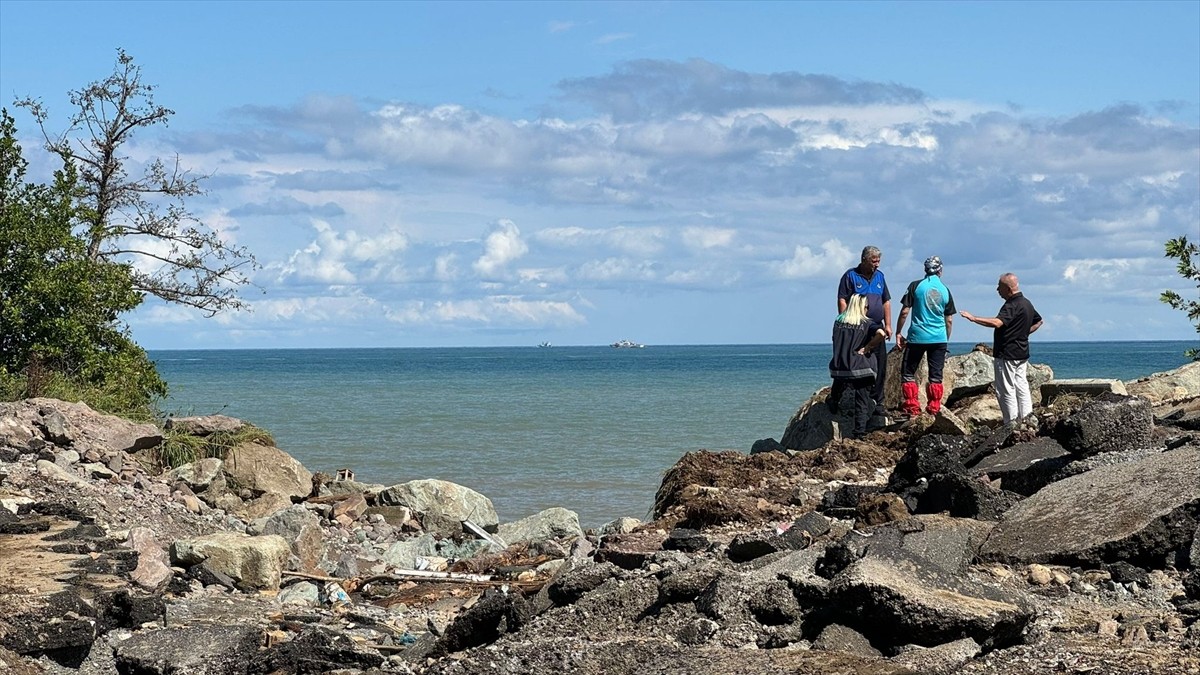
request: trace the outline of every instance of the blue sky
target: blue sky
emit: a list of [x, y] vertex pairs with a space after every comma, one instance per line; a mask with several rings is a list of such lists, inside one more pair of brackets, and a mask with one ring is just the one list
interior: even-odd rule
[[[118, 46], [134, 57], [161, 103], [177, 111], [169, 127], [144, 134], [127, 150], [131, 163], [173, 154], [207, 179], [208, 194], [189, 203], [203, 222], [254, 253], [262, 265], [244, 294], [254, 310], [209, 318], [151, 301], [128, 317], [135, 339], [148, 348], [604, 344], [623, 337], [654, 344], [822, 342], [828, 339], [837, 279], [867, 243], [884, 249], [883, 267], [897, 298], [928, 255], [941, 255], [958, 308], [989, 316], [997, 311], [996, 276], [1012, 270], [1047, 321], [1041, 340], [1191, 339], [1196, 335], [1184, 316], [1156, 299], [1166, 287], [1195, 296], [1162, 253], [1164, 240], [1183, 233], [1200, 240], [1200, 2], [749, 3], [0, 2], [0, 98], [40, 97], [58, 121], [68, 113], [67, 92], [111, 73]], [[27, 114], [14, 113], [34, 170], [49, 170]], [[991, 332], [963, 324], [955, 339], [988, 342]]]

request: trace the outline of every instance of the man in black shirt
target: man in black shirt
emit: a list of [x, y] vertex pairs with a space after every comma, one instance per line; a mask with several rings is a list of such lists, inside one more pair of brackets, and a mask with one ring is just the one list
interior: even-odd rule
[[1022, 419], [1032, 413], [1032, 402], [1026, 373], [1029, 356], [1029, 336], [1042, 326], [1043, 321], [1031, 302], [1020, 292], [1018, 279], [1014, 273], [1006, 273], [999, 278], [997, 292], [1006, 301], [996, 317], [977, 317], [965, 311], [960, 312], [961, 316], [971, 322], [994, 328], [993, 350], [995, 379], [994, 385], [1005, 424]]

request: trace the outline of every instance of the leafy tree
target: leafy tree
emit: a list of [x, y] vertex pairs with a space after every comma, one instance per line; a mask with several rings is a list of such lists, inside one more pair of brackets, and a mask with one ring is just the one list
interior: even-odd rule
[[127, 261], [134, 290], [198, 309], [208, 317], [227, 309], [244, 308], [237, 289], [249, 281], [245, 273], [258, 265], [246, 249], [229, 244], [215, 231], [203, 225], [186, 207], [186, 199], [203, 194], [199, 179], [180, 167], [178, 155], [170, 163], [156, 158], [135, 175], [136, 167], [122, 151], [138, 131], [168, 122], [174, 111], [153, 102], [154, 86], [143, 82], [141, 68], [120, 48], [112, 75], [70, 93], [69, 100], [75, 110], [64, 133], [54, 136], [47, 130], [48, 112], [40, 101], [27, 97], [16, 104], [29, 110], [39, 125], [49, 150], [77, 165], [80, 191], [78, 205], [87, 257], [94, 261]]
[[85, 242], [72, 233], [77, 222], [79, 189], [73, 164], [67, 160], [50, 185], [24, 183], [27, 164], [16, 140], [15, 122], [6, 109], [0, 112], [0, 386], [9, 397], [49, 395], [82, 399], [102, 410], [125, 413], [144, 412], [156, 398], [166, 395], [166, 387], [145, 352], [132, 341], [117, 316], [139, 305], [143, 296], [134, 288], [129, 265], [88, 257]]
[[[1177, 270], [1182, 278], [1198, 282], [1196, 287], [1200, 290], [1200, 267], [1197, 267], [1197, 261], [1200, 261], [1200, 246], [1187, 240], [1186, 235], [1167, 241], [1165, 245], [1165, 257], [1177, 259]], [[1185, 299], [1176, 292], [1171, 290], [1162, 291], [1160, 300], [1173, 308], [1186, 312], [1189, 319], [1195, 324], [1197, 333], [1200, 333], [1200, 301], [1193, 299]], [[1200, 349], [1190, 349], [1185, 352], [1186, 356], [1194, 360], [1200, 360]], [[1194, 262], [1193, 255], [1199, 260]]]

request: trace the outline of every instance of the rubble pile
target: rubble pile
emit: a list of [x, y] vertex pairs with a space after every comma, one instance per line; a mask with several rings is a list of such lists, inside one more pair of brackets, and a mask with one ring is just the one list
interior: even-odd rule
[[[585, 533], [573, 511], [558, 507], [513, 523], [500, 523], [489, 498], [462, 486], [431, 479], [388, 486], [357, 482], [349, 469], [334, 476], [311, 473], [263, 434], [245, 434], [246, 422], [221, 416], [172, 419], [164, 429], [95, 413], [83, 405], [41, 398], [0, 404], [0, 671], [25, 674], [515, 673], [1200, 673], [1200, 392], [1199, 363], [1136, 383], [1068, 382], [1047, 377], [1034, 416], [1010, 426], [995, 425], [965, 362], [959, 369], [960, 395], [937, 416], [883, 426], [862, 439], [841, 439], [842, 419], [827, 412], [824, 390], [800, 408], [781, 438], [757, 441], [750, 452], [689, 452], [664, 476], [649, 523], [623, 517]], [[164, 471], [160, 468], [165, 436], [232, 439], [222, 453]]]

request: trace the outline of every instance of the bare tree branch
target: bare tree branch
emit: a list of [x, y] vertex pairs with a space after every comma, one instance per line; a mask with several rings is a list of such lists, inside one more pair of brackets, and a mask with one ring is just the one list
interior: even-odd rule
[[[40, 128], [47, 148], [77, 165], [82, 195], [79, 204], [82, 221], [82, 236], [90, 259], [127, 263], [136, 289], [171, 302], [199, 309], [209, 317], [223, 310], [246, 308], [237, 291], [259, 265], [249, 251], [224, 240], [218, 232], [205, 226], [186, 207], [187, 198], [204, 195], [201, 180], [182, 167], [177, 154], [169, 164], [158, 157], [144, 167], [140, 175], [130, 176], [131, 161], [121, 150], [139, 130], [168, 123], [174, 111], [153, 102], [154, 86], [143, 82], [141, 68], [120, 48], [112, 75], [70, 93], [69, 99], [75, 110], [64, 133], [53, 136], [47, 129], [48, 113], [40, 101], [28, 98], [16, 102], [30, 111]], [[160, 248], [139, 243], [143, 238], [170, 243], [170, 253], [153, 252]]]

